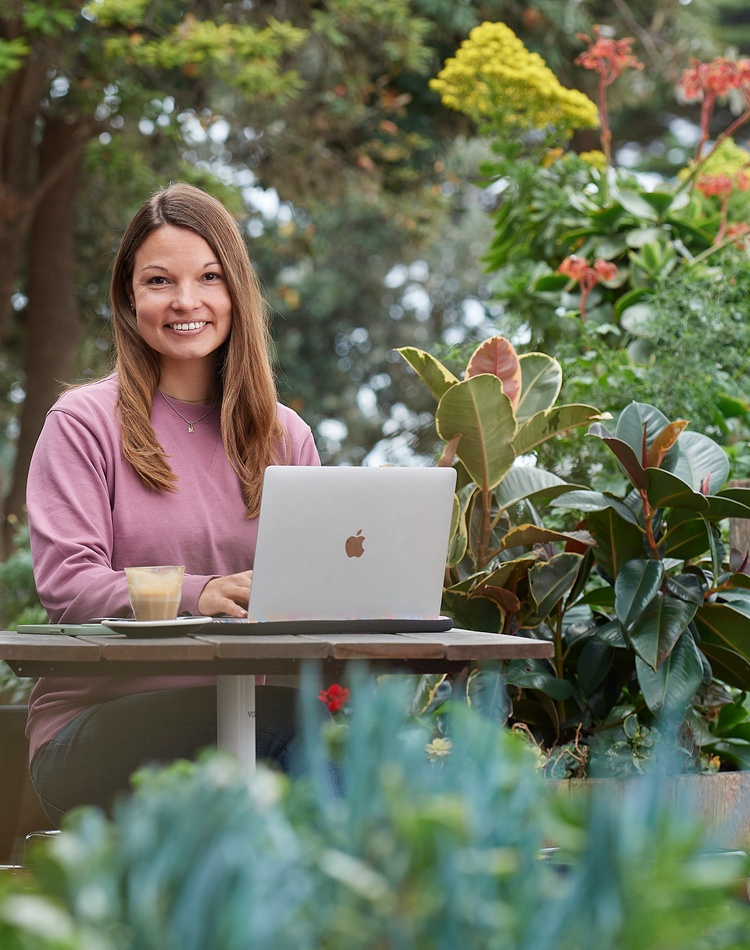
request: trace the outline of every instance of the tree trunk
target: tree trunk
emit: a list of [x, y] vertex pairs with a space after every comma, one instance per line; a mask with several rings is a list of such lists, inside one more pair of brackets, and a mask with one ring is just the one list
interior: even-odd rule
[[60, 165], [61, 156], [74, 154], [76, 158], [65, 163], [65, 171], [38, 204], [31, 227], [28, 257], [28, 305], [26, 313], [25, 399], [20, 417], [21, 427], [11, 485], [5, 504], [5, 550], [19, 522], [25, 520], [25, 492], [28, 469], [33, 449], [44, 422], [46, 412], [55, 400], [64, 382], [71, 380], [83, 332], [77, 309], [75, 238], [75, 208], [83, 151], [78, 128], [62, 120], [48, 120], [40, 150], [40, 179], [44, 177], [50, 167]]

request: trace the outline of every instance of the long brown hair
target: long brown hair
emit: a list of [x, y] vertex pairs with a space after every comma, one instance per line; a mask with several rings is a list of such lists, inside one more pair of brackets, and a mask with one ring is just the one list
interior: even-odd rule
[[152, 232], [165, 225], [189, 229], [207, 241], [222, 267], [232, 306], [231, 334], [219, 353], [219, 384], [221, 388], [221, 436], [226, 453], [240, 480], [248, 518], [258, 514], [264, 469], [271, 463], [285, 461], [288, 448], [286, 431], [277, 418], [277, 394], [271, 365], [268, 311], [241, 233], [231, 213], [216, 199], [201, 189], [178, 182], [155, 193], [144, 203], [127, 227], [114, 262], [110, 291], [119, 384], [117, 406], [121, 426], [123, 454], [145, 484], [158, 491], [176, 491], [176, 479], [150, 422], [153, 399], [159, 385], [160, 369], [158, 354], [144, 342], [137, 328], [131, 305], [135, 253]]

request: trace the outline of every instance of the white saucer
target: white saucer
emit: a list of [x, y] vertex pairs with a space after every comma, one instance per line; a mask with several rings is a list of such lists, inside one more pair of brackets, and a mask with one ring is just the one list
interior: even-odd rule
[[204, 626], [211, 621], [211, 617], [179, 617], [174, 620], [140, 621], [133, 619], [104, 619], [100, 621], [101, 625], [111, 630], [124, 633], [130, 637], [163, 636], [179, 636]]

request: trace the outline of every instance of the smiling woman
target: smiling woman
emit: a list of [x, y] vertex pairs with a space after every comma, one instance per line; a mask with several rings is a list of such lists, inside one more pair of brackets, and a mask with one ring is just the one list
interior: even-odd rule
[[[95, 617], [127, 617], [130, 613], [125, 567], [172, 564], [184, 566], [181, 613], [246, 617], [257, 532], [257, 517], [263, 472], [269, 464], [318, 465], [319, 459], [310, 428], [290, 409], [278, 404], [270, 362], [266, 309], [243, 238], [231, 214], [212, 195], [179, 183], [149, 197], [125, 231], [114, 265], [110, 295], [117, 355], [114, 375], [67, 391], [49, 413], [31, 465], [28, 494], [31, 546], [38, 594], [52, 621], [84, 622]], [[127, 789], [130, 774], [145, 762], [187, 757], [216, 740], [215, 683], [204, 678], [103, 679], [39, 681], [31, 697], [29, 721], [33, 779], [44, 808], [53, 820], [80, 803], [109, 805], [114, 795]], [[290, 771], [296, 768], [295, 700], [293, 691], [268, 686], [258, 691], [257, 714], [258, 753]]]
[[[159, 386], [162, 392], [187, 402], [205, 402], [216, 386], [216, 368], [218, 349], [228, 340], [232, 322], [232, 303], [221, 266], [208, 243], [200, 235], [184, 228], [166, 225], [151, 233], [136, 252], [132, 279], [133, 295], [132, 304], [138, 329], [144, 341], [160, 356], [161, 374]], [[191, 361], [190, 374], [185, 373], [184, 361]]]

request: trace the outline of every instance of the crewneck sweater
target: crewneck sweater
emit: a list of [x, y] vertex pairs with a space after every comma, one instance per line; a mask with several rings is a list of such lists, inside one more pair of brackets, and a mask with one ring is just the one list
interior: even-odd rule
[[[238, 476], [227, 458], [220, 438], [220, 413], [216, 406], [191, 431], [177, 412], [193, 422], [210, 408], [170, 399], [171, 405], [157, 392], [150, 421], [178, 482], [176, 492], [159, 492], [146, 487], [123, 456], [120, 429], [116, 415], [117, 377], [113, 376], [67, 391], [49, 411], [30, 465], [27, 498], [34, 575], [40, 599], [52, 622], [84, 623], [98, 617], [131, 617], [124, 567], [144, 565], [185, 564], [181, 612], [198, 614], [198, 598], [209, 579], [253, 569], [258, 519], [247, 519]], [[40, 679], [31, 693], [27, 728], [31, 758], [72, 719], [92, 704], [139, 692], [214, 682], [208, 677], [58, 678]], [[289, 465], [320, 465], [310, 427], [293, 410], [279, 404], [276, 412], [289, 437]]]

